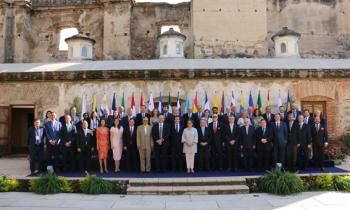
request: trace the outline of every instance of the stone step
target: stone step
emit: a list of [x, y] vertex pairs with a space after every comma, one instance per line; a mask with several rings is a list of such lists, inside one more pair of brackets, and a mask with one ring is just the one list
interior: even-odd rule
[[223, 194], [245, 194], [249, 193], [249, 188], [245, 185], [222, 185], [216, 186], [213, 185], [209, 186], [157, 186], [159, 187], [153, 186], [132, 186], [128, 187], [127, 192], [128, 195], [200, 195]]
[[206, 178], [148, 178], [140, 179], [142, 178], [130, 179], [129, 181], [129, 185], [132, 186], [200, 186], [204, 185], [208, 186], [215, 185], [215, 186], [222, 185], [245, 185], [246, 181], [245, 182], [245, 178], [235, 177], [208, 177]]

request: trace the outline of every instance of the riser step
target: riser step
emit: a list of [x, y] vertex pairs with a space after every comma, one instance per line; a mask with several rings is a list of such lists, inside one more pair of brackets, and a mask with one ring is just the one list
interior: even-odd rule
[[190, 179], [182, 178], [176, 178], [172, 179], [162, 178], [158, 179], [154, 178], [152, 179], [135, 179], [129, 180], [129, 185], [132, 186], [202, 186], [204, 185], [209, 186], [216, 185], [214, 186], [223, 185], [245, 185], [246, 183], [245, 179], [243, 178], [219, 178], [215, 179], [209, 178], [194, 178]]
[[154, 186], [146, 187], [136, 187], [130, 186], [127, 190], [127, 194], [132, 195], [192, 195], [215, 194], [244, 194], [249, 193], [249, 188], [245, 185], [234, 185], [230, 186], [168, 186], [152, 187]]

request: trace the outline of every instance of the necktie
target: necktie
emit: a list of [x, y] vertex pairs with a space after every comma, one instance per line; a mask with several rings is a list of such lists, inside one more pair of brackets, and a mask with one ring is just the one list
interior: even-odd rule
[[289, 124], [289, 130], [291, 131], [293, 123], [291, 121]]
[[160, 124], [159, 130], [159, 134], [160, 140], [162, 138], [163, 134], [163, 126], [164, 125]]
[[133, 128], [131, 127], [130, 127], [130, 132], [131, 136], [133, 132]]
[[35, 130], [36, 140], [35, 144], [38, 144], [36, 145], [40, 144], [40, 139], [37, 137], [40, 137], [40, 135], [39, 131], [40, 133], [39, 128], [36, 128]]
[[316, 125], [317, 132], [319, 132], [319, 124]]
[[205, 129], [206, 128], [202, 127], [202, 134], [204, 137], [205, 133]]
[[246, 134], [248, 135], [249, 128], [250, 127], [246, 126]]
[[177, 123], [176, 128], [177, 133], [179, 133], [179, 125]]
[[279, 121], [277, 124], [277, 128], [279, 129], [280, 125]]
[[214, 122], [214, 126], [213, 127], [214, 133], [216, 133], [217, 127], [216, 122]]
[[231, 123], [230, 127], [230, 131], [232, 134], [233, 130], [233, 125]]

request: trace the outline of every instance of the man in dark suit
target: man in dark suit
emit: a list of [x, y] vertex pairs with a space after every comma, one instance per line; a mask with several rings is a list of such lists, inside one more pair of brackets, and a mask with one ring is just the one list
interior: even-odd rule
[[224, 134], [223, 134], [226, 147], [226, 151], [228, 163], [228, 171], [237, 171], [238, 167], [239, 151], [239, 144], [238, 140], [239, 140], [240, 131], [239, 126], [235, 123], [235, 119], [234, 115], [229, 115], [228, 123], [226, 125], [224, 130]]
[[141, 107], [141, 112], [136, 115], [135, 124], [136, 127], [138, 127], [138, 126], [143, 124], [143, 118], [146, 117], [148, 118], [148, 122], [150, 122], [150, 115], [147, 113], [146, 108], [144, 105], [142, 106]]
[[[266, 120], [262, 119], [260, 123], [260, 127], [257, 128], [256, 133], [257, 148], [258, 158], [258, 166], [259, 170], [269, 170], [271, 166], [271, 156], [272, 142], [273, 132], [271, 128], [266, 126]], [[278, 116], [280, 115], [275, 115]]]
[[129, 120], [133, 118], [132, 108], [128, 108], [127, 111], [127, 115], [122, 118], [121, 121], [121, 125], [124, 127], [128, 127], [129, 123]]
[[271, 123], [270, 127], [271, 127], [273, 135], [272, 143], [273, 145], [273, 164], [275, 167], [277, 163], [281, 163], [283, 167], [285, 167], [286, 151], [287, 147], [288, 135], [288, 130], [286, 125], [281, 119], [281, 115], [277, 114], [275, 116], [275, 122]]
[[70, 109], [69, 108], [65, 108], [64, 111], [64, 115], [62, 115], [59, 119], [59, 121], [62, 125], [65, 124], [66, 121], [65, 120], [66, 115], [70, 115]]
[[285, 110], [285, 108], [282, 104], [280, 107], [279, 105], [279, 112], [278, 114], [280, 115], [280, 119], [281, 121], [286, 123], [287, 125], [288, 123], [288, 116]]
[[294, 118], [294, 119], [297, 123], [298, 116], [303, 114], [297, 109], [297, 104], [295, 103], [294, 102], [291, 106], [291, 110], [288, 112], [287, 113], [288, 117], [290, 115], [288, 114], [293, 114]]
[[312, 140], [311, 135], [311, 131], [310, 126], [304, 123], [304, 117], [303, 115], [299, 115], [298, 118], [298, 148], [297, 161], [299, 168], [299, 169], [303, 170], [307, 168], [308, 167], [309, 151], [310, 149], [311, 151], [311, 144]]
[[174, 120], [174, 124], [171, 125], [170, 134], [171, 132], [170, 141], [170, 149], [171, 161], [172, 171], [182, 171], [183, 169], [183, 161], [184, 163], [183, 154], [183, 144], [181, 143], [182, 137], [182, 133], [184, 128], [180, 121], [180, 117], [179, 116], [175, 116]]
[[209, 171], [210, 167], [210, 152], [211, 134], [210, 130], [207, 126], [206, 128], [206, 121], [205, 119], [201, 119], [200, 122], [200, 127], [196, 130], [198, 130], [198, 145], [199, 165], [199, 170], [202, 171]]
[[88, 123], [87, 121], [83, 121], [83, 125], [82, 123], [83, 128], [78, 134], [77, 143], [77, 147], [76, 145], [78, 155], [80, 171], [85, 172], [83, 171], [87, 172], [91, 171], [92, 166], [91, 165], [91, 156], [94, 150], [93, 133], [89, 128], [88, 130]]
[[169, 142], [170, 132], [169, 126], [165, 123], [164, 122], [164, 115], [160, 113], [159, 118], [159, 123], [158, 123], [152, 127], [152, 131], [151, 135], [154, 142], [154, 151], [155, 159], [156, 171], [159, 172], [163, 172], [167, 170], [168, 149]]
[[72, 124], [70, 115], [66, 115], [65, 120], [65, 122], [62, 127], [61, 132], [61, 141], [62, 139], [61, 149], [63, 157], [63, 170], [66, 172], [70, 172], [74, 171], [75, 167], [75, 162], [74, 151], [73, 147], [75, 143], [76, 140], [77, 130], [76, 126]]
[[164, 123], [170, 125], [174, 123], [174, 117], [172, 113], [169, 113], [168, 106], [166, 105], [167, 106], [163, 106], [163, 107]]
[[224, 127], [218, 120], [218, 114], [213, 114], [213, 122], [209, 124], [209, 128], [211, 132], [211, 154], [212, 170], [223, 170], [223, 163], [224, 155], [223, 151], [224, 141], [222, 135]]
[[226, 113], [222, 115], [219, 117], [219, 121], [225, 125], [229, 124], [229, 118], [231, 115], [235, 116], [233, 115], [235, 114], [231, 113], [231, 108], [229, 107], [226, 108]]
[[325, 125], [321, 124], [321, 120], [319, 116], [318, 115], [315, 119], [315, 124], [311, 127], [312, 143], [313, 149], [313, 153], [315, 165], [315, 167], [321, 169], [319, 170], [323, 170], [324, 154], [324, 150], [328, 145], [328, 133]]
[[299, 123], [295, 122], [294, 115], [295, 114], [292, 113], [288, 114], [288, 119], [289, 119], [287, 127], [288, 131], [287, 154], [287, 164], [288, 170], [292, 172], [296, 172], [296, 165], [297, 155], [298, 135], [299, 129], [298, 124]]
[[60, 137], [62, 125], [56, 118], [57, 116], [55, 112], [52, 112], [51, 117], [45, 124], [44, 126], [45, 130], [46, 138], [48, 142], [47, 151], [48, 149], [48, 165], [52, 166], [54, 170], [55, 171], [59, 171], [61, 163], [60, 158], [60, 153], [61, 135]]
[[134, 118], [130, 118], [129, 121], [128, 126], [124, 128], [123, 135], [123, 143], [124, 147], [123, 148], [126, 154], [126, 169], [133, 172], [138, 171], [138, 165], [139, 167], [138, 160], [139, 160], [137, 146], [136, 138], [137, 136], [137, 127], [133, 124], [135, 124], [135, 122]]
[[311, 115], [310, 117], [310, 113], [308, 109], [304, 109], [304, 116], [303, 114], [304, 118], [304, 123], [310, 126], [310, 127], [314, 125], [314, 119]]
[[188, 113], [185, 113], [183, 116], [183, 124], [185, 128], [187, 126], [187, 122], [188, 120], [192, 120], [194, 123], [195, 119], [195, 113], [194, 115], [193, 110], [192, 108], [188, 108]]
[[40, 127], [40, 120], [38, 119], [34, 119], [34, 126], [30, 128], [29, 129], [27, 139], [27, 144], [29, 149], [30, 161], [30, 168], [31, 174], [29, 175], [37, 175], [42, 172], [43, 167], [42, 166], [43, 155], [45, 148], [46, 150], [45, 136], [45, 132], [44, 128]]
[[265, 111], [265, 112], [262, 116], [266, 121], [267, 122], [267, 126], [270, 126], [271, 123], [274, 122], [274, 114], [271, 113], [271, 108], [270, 106], [266, 106]]
[[114, 111], [113, 113], [113, 117], [112, 115], [109, 115], [109, 110], [106, 108], [103, 113], [105, 115], [101, 116], [101, 119], [104, 119], [106, 124], [106, 128], [107, 126], [110, 130], [111, 126], [112, 128], [114, 123], [114, 118], [119, 118], [118, 113], [118, 111]]
[[243, 154], [244, 158], [244, 166], [246, 171], [251, 171], [253, 166], [253, 161], [255, 156], [256, 146], [256, 136], [254, 127], [251, 125], [250, 120], [249, 118], [245, 118], [244, 120], [244, 124], [245, 125], [240, 128], [240, 138], [239, 142], [241, 153]]

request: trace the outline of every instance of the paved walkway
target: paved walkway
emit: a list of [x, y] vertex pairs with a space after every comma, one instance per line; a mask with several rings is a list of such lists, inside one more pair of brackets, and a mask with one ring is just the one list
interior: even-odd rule
[[16, 193], [0, 193], [0, 210], [37, 210], [52, 209], [73, 210], [104, 209], [137, 210], [230, 210], [265, 210], [269, 209], [304, 210], [350, 210], [350, 193], [326, 192], [308, 192], [286, 197], [263, 194], [229, 195], [205, 195], [165, 196], [136, 196], [105, 195], [62, 194], [50, 195], [38, 195], [31, 193]]

